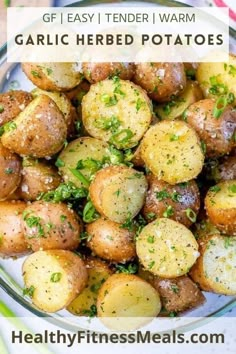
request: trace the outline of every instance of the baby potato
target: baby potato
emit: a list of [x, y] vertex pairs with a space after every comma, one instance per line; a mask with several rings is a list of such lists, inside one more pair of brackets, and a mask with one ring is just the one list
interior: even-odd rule
[[4, 132], [1, 139], [2, 140], [2, 144], [10, 150], [24, 156], [30, 156], [38, 158], [51, 156], [60, 151], [66, 138], [67, 132], [66, 124], [63, 115], [53, 100], [45, 95], [39, 95], [27, 106], [25, 110], [18, 115], [15, 119], [7, 124], [10, 124]]
[[35, 201], [25, 209], [22, 220], [22, 225], [27, 243], [33, 251], [56, 249], [73, 250], [78, 247], [80, 240], [80, 234], [82, 230], [82, 224], [77, 214], [64, 203], [50, 203], [42, 201]]
[[205, 207], [209, 218], [212, 223], [223, 233], [229, 235], [236, 236], [236, 180], [230, 180], [221, 182], [215, 186], [211, 187], [208, 192], [205, 199]]
[[[97, 139], [89, 137], [81, 137], [69, 143], [64, 150], [60, 153], [58, 161], [59, 161], [59, 170], [65, 182], [69, 181], [74, 183], [78, 188], [83, 187], [88, 187], [91, 176], [102, 163], [105, 159], [109, 159], [111, 152], [109, 148], [109, 145]], [[81, 168], [75, 173], [79, 163]], [[79, 173], [80, 178], [77, 177]]]
[[236, 237], [226, 237], [218, 234], [214, 235], [214, 234], [200, 240], [200, 256], [195, 264], [190, 271], [190, 275], [194, 281], [198, 284], [202, 290], [227, 295], [236, 295], [236, 274], [235, 270], [236, 266]]
[[19, 157], [15, 154], [11, 152], [6, 148], [2, 145], [1, 141], [0, 140], [0, 201], [5, 199], [9, 196], [16, 190], [20, 183], [21, 179], [21, 161]]
[[203, 240], [211, 235], [221, 234], [220, 232], [211, 221], [207, 218], [204, 218], [198, 222], [194, 224], [193, 232], [195, 236], [195, 237], [198, 241], [198, 243], [201, 243], [202, 238]]
[[154, 282], [152, 284], [155, 289], [159, 292], [163, 306], [169, 312], [180, 312], [196, 308], [203, 304], [206, 300], [204, 296], [196, 284], [187, 276], [182, 276], [175, 279], [162, 279], [155, 276]]
[[56, 104], [62, 113], [63, 113], [64, 117], [67, 127], [67, 135], [71, 135], [74, 131], [74, 124], [75, 122], [78, 118], [76, 114], [75, 108], [72, 105], [70, 101], [64, 93], [53, 91], [55, 92], [50, 92], [37, 88], [32, 91], [32, 94], [34, 98], [40, 95], [46, 95], [50, 97]]
[[[214, 97], [229, 93], [233, 93], [235, 98], [234, 101], [234, 105], [236, 102], [236, 77], [235, 73], [236, 63], [236, 57], [233, 53], [229, 55], [229, 59], [226, 63], [225, 54], [227, 53], [220, 52], [216, 53], [214, 52], [209, 55], [203, 62], [199, 63], [196, 74], [196, 78], [199, 83], [205, 97]], [[215, 61], [217, 57], [217, 62], [211, 62], [212, 57]]]
[[85, 80], [83, 80], [79, 85], [70, 90], [65, 92], [65, 94], [70, 101], [76, 106], [78, 106], [78, 104], [81, 104], [82, 99], [84, 95], [85, 94], [89, 91], [90, 87], [91, 86], [89, 82]]
[[170, 101], [173, 95], [178, 95], [185, 88], [186, 84], [186, 77], [183, 63], [137, 63], [135, 69], [134, 82], [142, 87], [148, 94], [153, 100], [160, 102], [165, 102]]
[[160, 218], [150, 223], [143, 228], [136, 241], [136, 250], [138, 257], [144, 268], [154, 274], [164, 278], [175, 278], [186, 274], [193, 265], [199, 255], [198, 250], [198, 245], [191, 231], [189, 230], [183, 225], [175, 221], [165, 218]]
[[192, 104], [202, 99], [203, 98], [203, 94], [197, 82], [193, 81], [187, 81], [186, 87], [185, 88], [183, 92], [179, 95], [175, 97], [175, 95], [171, 100], [171, 101], [164, 104], [157, 105], [155, 109], [155, 113], [163, 120], [164, 119], [173, 120], [177, 118], [180, 118], [187, 108]]
[[133, 163], [135, 167], [144, 167], [145, 165], [143, 159], [141, 157], [141, 150], [140, 145], [139, 145], [134, 152], [131, 162]]
[[24, 255], [30, 251], [27, 245], [21, 225], [21, 217], [23, 212], [27, 205], [23, 202], [19, 201], [5, 201], [0, 203], [0, 257], [11, 257], [20, 256]]
[[56, 312], [68, 306], [72, 301], [75, 298], [82, 292], [86, 285], [88, 277], [87, 270], [83, 262], [79, 256], [72, 252], [64, 250], [50, 250], [46, 251], [39, 251], [34, 253], [27, 258], [23, 264], [22, 271], [26, 290], [30, 290], [33, 304], [45, 312]]
[[161, 301], [164, 308], [168, 313], [175, 312], [180, 312], [195, 308], [201, 305], [206, 301], [204, 296], [196, 284], [187, 276], [181, 276], [177, 278], [170, 279], [158, 277], [147, 271], [140, 268], [138, 273], [140, 277], [147, 281], [157, 290], [160, 295]]
[[105, 80], [91, 86], [89, 92], [83, 97], [82, 104], [82, 118], [85, 129], [90, 135], [103, 141], [112, 143], [117, 149], [124, 149], [134, 147], [142, 137], [148, 128], [152, 117], [152, 106], [150, 101], [146, 94], [142, 89], [131, 82], [115, 78], [112, 80]]
[[38, 87], [43, 90], [52, 91], [66, 91], [71, 89], [77, 86], [81, 81], [83, 77], [81, 70], [81, 64], [77, 63], [61, 63], [22, 63], [22, 69], [28, 78], [28, 79], [32, 81], [34, 85]]
[[98, 317], [102, 318], [107, 317], [113, 318], [116, 317], [125, 317], [126, 320], [119, 323], [114, 320], [110, 319], [112, 325], [116, 327], [116, 329], [125, 329], [127, 325], [126, 321], [130, 321], [126, 317], [133, 317], [137, 318], [132, 321], [134, 326], [138, 327], [148, 322], [147, 318], [152, 318], [157, 316], [161, 309], [161, 304], [158, 292], [146, 281], [135, 275], [125, 274], [114, 274], [107, 279], [100, 289], [98, 295], [97, 307]]
[[95, 221], [91, 223], [86, 226], [86, 230], [89, 235], [89, 238], [87, 242], [87, 246], [93, 251], [93, 253], [103, 259], [113, 262], [121, 263], [126, 262], [134, 258], [136, 254], [134, 239], [135, 239], [135, 233], [126, 229], [120, 224], [114, 222], [103, 218], [100, 218]]
[[145, 177], [142, 172], [138, 172], [132, 168], [121, 166], [110, 166], [98, 171], [90, 185], [89, 192], [91, 200], [97, 211], [103, 216], [114, 222], [121, 223], [133, 218], [139, 213], [144, 203], [147, 186], [147, 182]]
[[225, 157], [223, 161], [222, 161], [216, 166], [215, 167], [212, 172], [213, 177], [216, 182], [227, 180], [236, 180], [236, 156], [229, 156]]
[[21, 172], [22, 176], [22, 179], [20, 187], [20, 199], [23, 199], [27, 201], [35, 201], [40, 194], [56, 189], [59, 185], [61, 181], [61, 178], [58, 173], [56, 169], [52, 166], [44, 162], [40, 162], [36, 160], [28, 158], [23, 160], [23, 167]]
[[26, 107], [32, 100], [32, 95], [28, 92], [20, 90], [13, 90], [8, 92], [0, 94], [0, 126], [14, 119], [19, 113], [23, 111]]
[[83, 316], [91, 314], [91, 310], [97, 303], [98, 292], [102, 285], [112, 273], [107, 264], [100, 260], [95, 258], [90, 257], [84, 261], [88, 272], [88, 281], [86, 286], [82, 292], [71, 302], [67, 308], [67, 310], [73, 314], [79, 316]]
[[196, 177], [201, 171], [203, 166], [204, 158], [199, 139], [195, 131], [187, 124], [181, 121], [162, 121], [149, 128], [141, 142], [141, 156], [149, 170], [159, 179], [173, 185], [179, 183], [186, 182]]
[[206, 147], [206, 155], [209, 157], [217, 157], [223, 154], [228, 154], [232, 149], [235, 145], [234, 137], [236, 129], [236, 113], [231, 105], [227, 105], [221, 109], [221, 113], [219, 117], [217, 115], [217, 101], [210, 99], [205, 99], [197, 102], [193, 104], [189, 107], [185, 113], [186, 122], [190, 124], [195, 130], [198, 134], [201, 140], [205, 143]]
[[146, 199], [142, 212], [146, 220], [150, 222], [157, 218], [162, 217], [168, 217], [173, 220], [177, 221], [181, 223], [187, 227], [190, 227], [192, 223], [196, 221], [197, 215], [200, 208], [200, 196], [197, 184], [194, 180], [180, 184], [175, 185], [171, 185], [163, 181], [159, 180], [154, 175], [150, 174], [147, 177], [149, 188], [147, 192]]
[[124, 80], [131, 80], [134, 74], [134, 64], [132, 63], [124, 63], [114, 62], [100, 63], [84, 62], [82, 65], [82, 70], [85, 77], [91, 84], [93, 84], [114, 76], [116, 76]]

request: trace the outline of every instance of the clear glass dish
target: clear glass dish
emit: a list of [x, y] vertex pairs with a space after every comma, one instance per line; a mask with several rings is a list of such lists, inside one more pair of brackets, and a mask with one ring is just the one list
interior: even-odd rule
[[[39, 310], [30, 301], [30, 300], [22, 295], [22, 290], [23, 284], [21, 272], [21, 267], [24, 257], [16, 260], [10, 259], [0, 259], [0, 287], [17, 302], [35, 315], [40, 317], [44, 317], [51, 322], [59, 326], [68, 330], [78, 330], [84, 327], [84, 321], [79, 317], [74, 316], [64, 310], [54, 314], [49, 314]], [[236, 307], [236, 297], [219, 295], [209, 293], [205, 293], [207, 301], [204, 305], [195, 310], [189, 312], [183, 315], [191, 319], [186, 326], [177, 329], [180, 331], [187, 331], [202, 326], [217, 317], [225, 315], [228, 311]], [[0, 93], [12, 89], [19, 89], [30, 90], [34, 87], [29, 80], [28, 81], [20, 68], [20, 64], [10, 64], [6, 62], [6, 51], [7, 45], [5, 44], [0, 50]], [[179, 2], [170, 0], [132, 1], [106, 0], [101, 2], [94, 0], [85, 0], [69, 5], [75, 7], [100, 5], [119, 6], [141, 5], [150, 6], [165, 6], [174, 7], [189, 6]], [[230, 28], [230, 38], [231, 50], [236, 54], [236, 32]]]

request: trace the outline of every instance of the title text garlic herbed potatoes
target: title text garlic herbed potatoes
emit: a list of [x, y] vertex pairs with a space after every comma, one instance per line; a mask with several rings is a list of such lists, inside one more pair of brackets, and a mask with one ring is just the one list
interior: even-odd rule
[[[96, 63], [22, 63], [22, 70], [35, 87], [29, 93], [22, 89], [0, 93], [0, 254], [1, 258], [24, 257], [22, 271], [24, 286], [22, 295], [39, 309], [48, 313], [66, 310], [75, 316], [99, 317], [103, 324], [114, 330], [133, 330], [145, 325], [157, 316], [181, 316], [184, 311], [194, 310], [208, 300], [201, 291], [236, 296], [235, 254], [236, 232], [236, 93], [235, 89], [236, 65], [235, 56], [231, 54], [227, 63], [206, 63], [128, 63], [118, 62]], [[18, 272], [18, 261], [13, 265]]]

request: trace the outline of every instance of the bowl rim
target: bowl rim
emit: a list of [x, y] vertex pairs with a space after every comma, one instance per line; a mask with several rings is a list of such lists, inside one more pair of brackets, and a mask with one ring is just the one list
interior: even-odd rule
[[[4, 269], [0, 266], [1, 271], [0, 278], [0, 287], [14, 300], [19, 304], [32, 313], [37, 316], [43, 318], [49, 322], [62, 328], [70, 331], [74, 331], [83, 330], [78, 324], [72, 323], [67, 320], [62, 316], [56, 313], [54, 314], [50, 314], [42, 311], [36, 308], [33, 304], [28, 301], [14, 289], [11, 285], [7, 280], [8, 276]], [[104, 0], [101, 2], [97, 0], [82, 0], [78, 2], [73, 2], [63, 7], [86, 7], [94, 5], [103, 4], [111, 4], [128, 3], [132, 2], [137, 3], [147, 3], [155, 5], [171, 7], [194, 7], [192, 6], [178, 1], [172, 0], [137, 0], [133, 1], [127, 0]], [[236, 296], [228, 303], [218, 310], [217, 310], [210, 314], [205, 317], [199, 317], [199, 319], [192, 322], [186, 325], [177, 328], [178, 332], [185, 332], [190, 331], [205, 325], [210, 322], [217, 318], [225, 315], [229, 311], [236, 307]], [[0, 49], [0, 67], [6, 61], [7, 51], [7, 41]], [[236, 30], [229, 26], [229, 33], [232, 38], [236, 40]], [[12, 63], [11, 67], [17, 66], [17, 63]], [[4, 278], [4, 272], [7, 275]]]

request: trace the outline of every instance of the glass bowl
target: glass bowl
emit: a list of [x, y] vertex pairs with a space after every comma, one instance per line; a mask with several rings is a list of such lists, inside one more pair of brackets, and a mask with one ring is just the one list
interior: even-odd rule
[[[28, 298], [22, 295], [23, 282], [21, 272], [21, 268], [24, 258], [17, 259], [0, 259], [0, 287], [17, 302], [35, 315], [40, 317], [44, 317], [49, 321], [67, 330], [79, 330], [85, 328], [85, 323], [83, 319], [72, 315], [68, 312], [64, 310], [54, 314], [49, 314], [39, 310], [32, 304]], [[207, 301], [204, 305], [194, 310], [187, 312], [183, 316], [188, 317], [188, 324], [177, 328], [180, 331], [188, 331], [204, 325], [215, 318], [224, 315], [230, 310], [236, 307], [236, 296], [226, 296], [209, 293], [205, 293]], [[21, 70], [19, 64], [10, 64], [6, 62], [6, 53], [7, 45], [5, 44], [0, 50], [0, 93], [12, 89], [18, 89], [31, 90], [34, 86], [26, 77]], [[128, 6], [132, 5], [143, 6], [166, 6], [173, 7], [190, 6], [179, 2], [169, 0], [131, 1], [107, 0], [101, 2], [94, 0], [85, 0], [68, 5], [74, 7], [107, 5], [112, 6]], [[236, 53], [236, 32], [230, 27], [230, 36], [231, 50]]]

